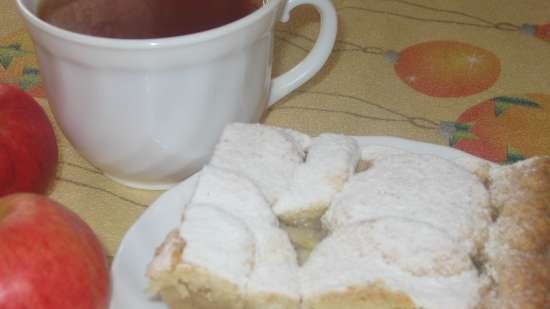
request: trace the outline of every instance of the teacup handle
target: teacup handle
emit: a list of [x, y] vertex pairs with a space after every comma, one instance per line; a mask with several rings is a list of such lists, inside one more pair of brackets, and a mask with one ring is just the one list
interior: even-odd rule
[[317, 40], [315, 44], [307, 56], [299, 63], [289, 71], [277, 77], [272, 80], [270, 97], [268, 102], [268, 106], [273, 104], [303, 84], [317, 73], [321, 68], [329, 57], [335, 42], [337, 31], [337, 16], [334, 6], [330, 0], [288, 0], [282, 15], [281, 21], [286, 23], [289, 19], [290, 13], [296, 6], [307, 4], [314, 6], [318, 11], [320, 15], [320, 31]]

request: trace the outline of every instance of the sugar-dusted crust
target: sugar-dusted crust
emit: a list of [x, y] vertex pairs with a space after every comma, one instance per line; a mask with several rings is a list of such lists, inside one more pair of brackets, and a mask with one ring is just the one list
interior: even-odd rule
[[297, 279], [297, 266], [295, 252], [286, 233], [278, 227], [277, 219], [257, 187], [250, 180], [225, 169], [208, 166], [201, 171], [195, 192], [184, 212], [179, 230], [170, 233], [157, 251], [155, 257], [149, 267], [148, 275], [151, 279], [151, 292], [158, 292], [166, 303], [175, 308], [253, 308], [289, 309], [298, 308], [300, 301]]
[[538, 157], [508, 166], [494, 168], [491, 172], [490, 190], [494, 207], [496, 208], [497, 218], [490, 228], [490, 235], [485, 249], [487, 257], [487, 262], [485, 266], [494, 283], [493, 289], [484, 302], [485, 308], [496, 309], [550, 309], [550, 157]]
[[172, 309], [241, 309], [245, 308], [245, 300], [239, 287], [232, 283], [201, 267], [181, 263], [177, 265], [173, 270], [161, 272], [155, 275], [151, 280], [151, 285], [157, 287], [162, 298], [169, 306]]
[[276, 309], [295, 309], [300, 308], [300, 300], [280, 294], [272, 293], [263, 293], [243, 294], [239, 287], [232, 283], [202, 268], [186, 264], [181, 264], [176, 266], [173, 270], [161, 272], [155, 275], [151, 280], [151, 286], [155, 288], [162, 299], [171, 309]]
[[186, 263], [182, 261], [182, 256], [186, 246], [185, 242], [180, 236], [178, 231], [174, 230], [168, 234], [164, 242], [160, 245], [156, 251], [155, 259], [149, 266], [147, 274], [150, 280], [150, 284], [148, 292], [153, 295], [158, 293], [166, 304], [172, 309], [237, 309], [245, 307], [245, 302], [239, 287], [231, 282], [216, 275], [201, 267]]
[[300, 299], [288, 297], [282, 294], [276, 293], [255, 293], [247, 295], [246, 300], [246, 309], [296, 309], [301, 308]]
[[550, 243], [550, 227], [549, 204], [545, 204], [541, 198], [534, 197], [521, 201], [513, 201], [502, 207], [496, 221], [490, 228], [491, 241], [502, 245], [512, 250], [529, 254], [543, 254], [547, 250]]
[[391, 309], [419, 309], [407, 295], [401, 292], [393, 291], [386, 286], [381, 280], [367, 285], [354, 287], [354, 286], [349, 287], [344, 291], [338, 291], [324, 294], [318, 297], [311, 298], [304, 301], [302, 309]]
[[548, 294], [550, 290], [549, 282], [550, 278], [550, 265], [547, 257], [534, 255], [525, 255], [511, 254], [509, 252], [502, 255], [497, 260], [491, 259], [488, 265], [490, 274], [493, 278], [493, 285], [492, 289], [485, 299], [483, 308], [490, 309], [543, 309], [550, 308], [550, 300]]
[[300, 299], [291, 297], [278, 293], [253, 292], [247, 293], [235, 284], [202, 267], [190, 264], [181, 260], [185, 246], [185, 241], [179, 236], [178, 231], [172, 231], [161, 246], [157, 249], [156, 256], [165, 255], [166, 259], [155, 259], [156, 263], [152, 263], [149, 267], [148, 274], [150, 281], [149, 294], [159, 294], [164, 302], [172, 309], [267, 309], [295, 309], [300, 307]]
[[490, 190], [492, 198], [492, 202], [495, 207], [500, 208], [512, 201], [517, 200], [522, 201], [534, 199], [539, 199], [545, 203], [550, 203], [550, 156], [537, 157], [508, 166], [500, 166], [492, 168], [490, 172]]

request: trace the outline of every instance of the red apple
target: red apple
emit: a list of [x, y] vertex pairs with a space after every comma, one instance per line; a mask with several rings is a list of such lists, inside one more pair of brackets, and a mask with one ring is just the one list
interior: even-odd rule
[[108, 266], [104, 252], [95, 234], [86, 223], [70, 210], [45, 196], [28, 193], [17, 193], [0, 198], [0, 308], [5, 309], [105, 309], [108, 305], [110, 294], [110, 284]]
[[24, 192], [45, 193], [55, 175], [58, 159], [58, 151], [56, 139], [50, 122], [41, 106], [29, 95], [17, 87], [5, 84], [0, 84], [0, 197], [15, 192]]

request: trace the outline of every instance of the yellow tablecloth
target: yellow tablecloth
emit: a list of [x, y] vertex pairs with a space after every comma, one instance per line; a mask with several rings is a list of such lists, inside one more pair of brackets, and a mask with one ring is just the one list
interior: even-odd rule
[[[503, 0], [333, 0], [339, 14], [339, 32], [337, 44], [327, 64], [316, 77], [269, 110], [262, 121], [268, 124], [293, 128], [312, 134], [329, 131], [355, 135], [388, 135], [453, 146], [497, 162], [514, 161], [537, 154], [550, 154], [550, 0], [509, 1]], [[108, 179], [75, 152], [56, 126], [61, 159], [55, 183], [48, 195], [76, 211], [96, 231], [110, 256], [114, 255], [125, 232], [162, 192], [130, 189]], [[14, 83], [28, 91], [49, 111], [31, 41], [15, 9], [13, 0], [0, 0], [0, 82]], [[295, 10], [289, 23], [277, 27], [274, 74], [280, 74], [300, 61], [311, 47], [318, 31], [318, 17], [313, 9], [303, 7]]]

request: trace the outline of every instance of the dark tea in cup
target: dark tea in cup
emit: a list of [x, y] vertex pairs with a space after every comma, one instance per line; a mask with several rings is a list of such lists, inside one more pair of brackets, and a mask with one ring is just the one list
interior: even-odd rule
[[259, 8], [265, 0], [42, 0], [39, 7], [38, 16], [45, 21], [53, 25], [71, 31], [96, 36], [112, 38], [133, 39], [141, 39], [171, 37], [199, 32], [219, 27], [237, 20], [249, 14]]

